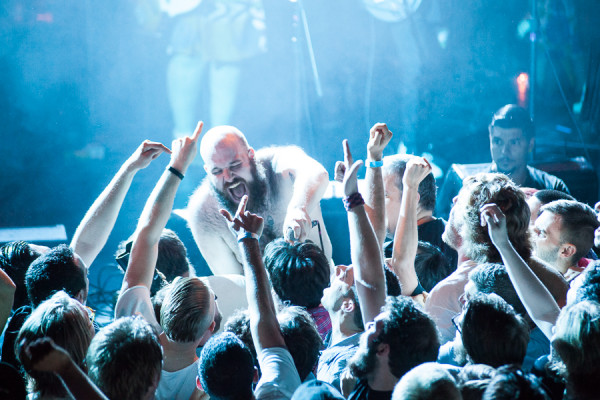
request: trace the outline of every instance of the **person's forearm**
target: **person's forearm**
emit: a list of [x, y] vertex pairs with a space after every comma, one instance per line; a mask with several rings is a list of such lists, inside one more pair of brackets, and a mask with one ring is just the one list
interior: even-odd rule
[[402, 294], [408, 296], [412, 294], [418, 285], [418, 278], [415, 270], [414, 263], [417, 251], [418, 245], [417, 208], [419, 199], [418, 189], [404, 186], [401, 202], [400, 212], [394, 236], [394, 244], [391, 264], [394, 271], [397, 275], [401, 284]]
[[365, 208], [366, 212], [377, 238], [380, 247], [382, 250], [386, 235], [385, 216], [385, 200], [382, 168], [380, 167], [373, 168], [367, 167], [365, 178], [366, 187]]
[[549, 291], [516, 251], [510, 242], [507, 240], [497, 245], [499, 251], [510, 278], [523, 304], [531, 318], [550, 340], [553, 334], [552, 329], [560, 312], [560, 308]]
[[363, 293], [365, 298], [360, 298], [361, 308], [366, 323], [370, 321], [378, 314], [380, 309], [385, 303], [386, 292], [385, 277], [383, 269], [383, 260], [375, 234], [370, 224], [363, 205], [352, 208], [348, 213], [348, 219], [350, 236], [351, 254], [351, 259], [354, 266], [354, 274], [359, 296]]
[[0, 268], [0, 335], [3, 331], [6, 323], [11, 313], [12, 308], [14, 303], [14, 295], [16, 291], [16, 286], [12, 280], [5, 271]]
[[69, 362], [57, 373], [62, 380], [75, 399], [88, 400], [109, 400], [100, 390], [77, 365], [69, 358]]
[[93, 203], [78, 226], [71, 242], [71, 247], [83, 260], [88, 267], [90, 266], [104, 246], [113, 228], [126, 195], [131, 185], [133, 178], [138, 170], [133, 168], [128, 164], [124, 164], [119, 170], [108, 185]]
[[271, 288], [266, 271], [264, 267], [259, 245], [257, 239], [243, 239], [239, 245], [242, 256], [246, 286], [246, 292], [250, 317], [250, 323], [254, 345], [258, 352], [264, 348], [275, 347], [286, 347], [280, 332], [274, 304], [271, 293]]

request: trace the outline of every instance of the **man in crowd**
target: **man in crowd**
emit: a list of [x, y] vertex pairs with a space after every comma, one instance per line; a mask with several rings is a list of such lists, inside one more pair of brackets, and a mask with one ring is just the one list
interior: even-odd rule
[[[234, 236], [229, 230], [226, 223], [219, 214], [221, 207], [233, 214], [244, 194], [248, 196], [248, 210], [265, 218], [265, 228], [260, 242], [261, 249], [274, 239], [282, 236], [291, 241], [309, 239], [321, 246], [327, 258], [331, 258], [331, 244], [325, 228], [319, 203], [328, 185], [328, 174], [321, 164], [304, 153], [300, 148], [292, 146], [267, 148], [256, 151], [249, 145], [243, 133], [233, 126], [218, 126], [208, 131], [201, 140], [200, 151], [208, 175], [190, 199], [188, 206], [188, 221], [196, 242], [204, 258], [214, 274], [242, 273], [241, 255]], [[312, 229], [312, 221], [318, 221], [321, 230]]]
[[573, 200], [557, 200], [545, 205], [540, 208], [541, 213], [536, 220], [533, 228], [534, 240], [534, 249], [535, 255], [555, 268], [570, 282], [581, 273], [587, 264], [579, 265], [583, 258], [590, 250], [594, 244], [594, 232], [600, 225], [596, 213], [589, 205]]
[[[528, 165], [528, 157], [534, 148], [535, 140], [535, 133], [534, 124], [529, 115], [528, 111], [516, 105], [508, 104], [496, 111], [488, 128], [490, 142], [491, 164], [484, 164], [474, 165], [469, 174], [481, 172], [496, 172], [506, 174], [517, 186], [538, 189], [552, 189], [570, 193], [563, 181], [552, 175]], [[454, 168], [450, 168], [442, 187], [436, 209], [436, 215], [447, 216], [452, 205], [452, 200], [462, 186], [462, 179], [467, 176], [460, 177]]]

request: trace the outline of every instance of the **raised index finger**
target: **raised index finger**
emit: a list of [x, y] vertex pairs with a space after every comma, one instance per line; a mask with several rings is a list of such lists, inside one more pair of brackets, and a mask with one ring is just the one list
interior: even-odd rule
[[236, 218], [240, 216], [240, 215], [244, 215], [245, 212], [245, 208], [248, 200], [248, 195], [244, 195], [241, 200], [236, 213]]
[[349, 146], [349, 143], [347, 139], [344, 139], [343, 142], [344, 158], [344, 162], [348, 168], [353, 164], [353, 160]]
[[203, 121], [199, 121], [195, 130], [192, 136], [192, 140], [197, 141], [202, 131], [203, 127]]

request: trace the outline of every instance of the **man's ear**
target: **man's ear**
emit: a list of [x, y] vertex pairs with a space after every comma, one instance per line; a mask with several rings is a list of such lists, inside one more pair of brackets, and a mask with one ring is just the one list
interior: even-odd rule
[[341, 307], [342, 311], [346, 313], [352, 313], [355, 309], [355, 304], [353, 300], [349, 298], [347, 298], [343, 300]]
[[559, 252], [559, 256], [565, 258], [570, 258], [575, 254], [577, 250], [576, 246], [570, 243], [565, 243], [560, 247]]
[[248, 155], [250, 159], [254, 159], [255, 155], [255, 150], [251, 147], [249, 147], [248, 151]]
[[385, 343], [379, 343], [378, 345], [376, 354], [379, 356], [384, 356], [389, 355], [390, 347], [389, 349], [389, 344]]
[[214, 319], [208, 328], [204, 333], [200, 339], [198, 340], [198, 344], [199, 346], [203, 346], [212, 335], [214, 331], [214, 329], [216, 325], [214, 321]]

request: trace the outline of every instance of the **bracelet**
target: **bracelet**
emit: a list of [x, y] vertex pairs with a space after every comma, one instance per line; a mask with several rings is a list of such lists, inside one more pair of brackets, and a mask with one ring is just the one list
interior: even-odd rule
[[369, 168], [378, 168], [383, 166], [383, 160], [368, 160], [368, 164], [367, 164]]
[[181, 180], [185, 179], [184, 178], [184, 175], [178, 170], [175, 168], [171, 166], [169, 166], [168, 165], [167, 170], [176, 176]]
[[239, 233], [237, 237], [237, 241], [240, 242], [243, 240], [248, 239], [254, 239], [259, 240], [260, 236], [256, 233], [245, 231], [243, 233]]
[[359, 192], [356, 192], [344, 198], [343, 199], [344, 207], [345, 207], [347, 211], [349, 211], [353, 208], [365, 204], [364, 200], [362, 196]]

